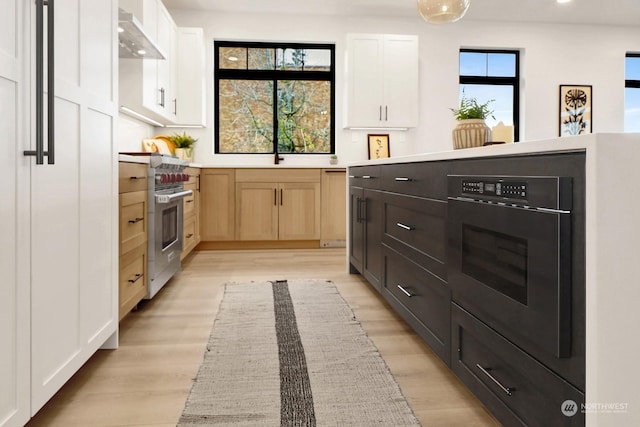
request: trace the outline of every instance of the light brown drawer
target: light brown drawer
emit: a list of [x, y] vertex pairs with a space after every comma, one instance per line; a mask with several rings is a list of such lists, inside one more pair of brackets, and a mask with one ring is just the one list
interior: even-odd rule
[[124, 255], [120, 259], [119, 290], [119, 319], [122, 319], [147, 293], [147, 272], [146, 243], [135, 248]]
[[197, 186], [199, 178], [201, 172], [199, 168], [195, 168], [189, 167], [184, 169], [184, 174], [185, 172], [189, 176], [189, 180], [184, 183], [186, 188], [186, 185], [191, 184], [195, 184], [197, 189]]
[[146, 191], [148, 188], [148, 165], [146, 164], [119, 162], [119, 193], [124, 193], [138, 191]]
[[120, 216], [119, 220], [120, 238], [120, 255], [124, 254], [141, 244], [147, 242], [147, 191], [138, 191], [136, 192], [124, 193], [120, 195]]
[[196, 231], [197, 223], [196, 218], [197, 217], [193, 216], [185, 219], [184, 224], [184, 231], [183, 250], [181, 258], [183, 258], [198, 244], [197, 237], [197, 229]]
[[195, 214], [197, 209], [196, 194], [196, 184], [184, 184], [184, 190], [192, 190], [193, 194], [183, 198], [183, 215], [185, 219]]
[[[495, 331], [456, 304], [452, 302], [452, 354], [451, 369], [504, 425], [559, 426], [584, 426], [584, 413], [578, 408], [585, 403], [584, 394], [579, 390], [531, 357]], [[576, 403], [579, 412], [569, 417], [562, 414], [561, 407], [568, 399]]]
[[251, 168], [238, 168], [235, 174], [236, 182], [320, 182], [321, 175], [320, 174], [321, 170], [313, 168], [294, 168], [288, 169], [266, 168], [255, 169]]

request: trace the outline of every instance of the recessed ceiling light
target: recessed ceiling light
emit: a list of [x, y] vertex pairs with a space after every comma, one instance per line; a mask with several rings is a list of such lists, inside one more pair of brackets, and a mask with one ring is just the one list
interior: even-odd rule
[[557, 3], [561, 4], [566, 3], [568, 3], [572, 1], [570, 0], [557, 0]]

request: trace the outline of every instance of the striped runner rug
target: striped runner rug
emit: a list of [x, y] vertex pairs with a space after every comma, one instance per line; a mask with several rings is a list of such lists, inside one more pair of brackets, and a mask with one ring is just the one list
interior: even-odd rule
[[323, 280], [268, 281], [225, 285], [225, 294], [207, 346], [203, 361], [193, 385], [178, 426], [384, 426], [395, 427], [420, 425], [385, 363], [333, 283]]

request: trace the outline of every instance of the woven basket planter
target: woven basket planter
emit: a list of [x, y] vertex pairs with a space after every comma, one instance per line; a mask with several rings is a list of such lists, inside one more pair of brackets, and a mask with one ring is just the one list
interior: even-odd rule
[[466, 119], [464, 120], [459, 120], [457, 125], [453, 130], [453, 139], [454, 149], [469, 148], [482, 146], [491, 139], [491, 131], [483, 119]]

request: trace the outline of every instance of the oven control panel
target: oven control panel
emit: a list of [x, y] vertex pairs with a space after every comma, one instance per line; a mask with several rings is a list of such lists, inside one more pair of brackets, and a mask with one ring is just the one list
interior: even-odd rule
[[461, 184], [462, 184], [461, 193], [465, 194], [489, 196], [512, 199], [525, 200], [527, 199], [527, 182], [521, 181], [512, 181], [500, 179], [496, 180], [486, 179], [462, 179]]

